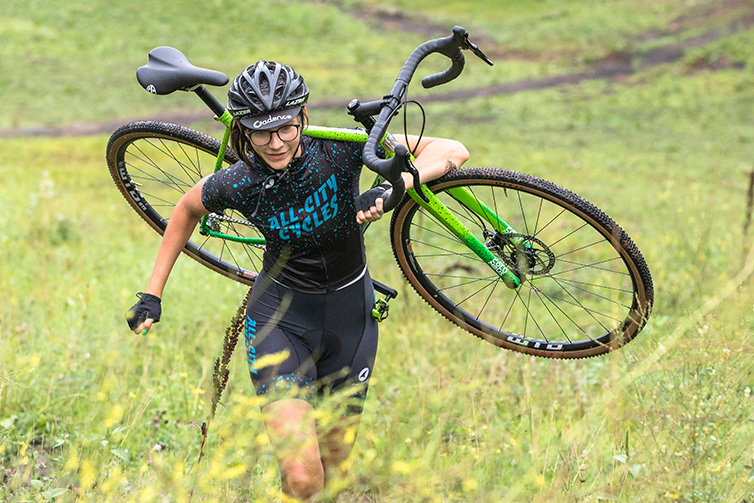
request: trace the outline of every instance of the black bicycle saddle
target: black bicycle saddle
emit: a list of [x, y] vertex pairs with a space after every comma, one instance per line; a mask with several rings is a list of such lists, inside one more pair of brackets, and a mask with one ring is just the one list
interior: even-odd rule
[[198, 86], [204, 84], [216, 86], [224, 86], [229, 82], [229, 78], [222, 72], [206, 69], [194, 66], [182, 52], [172, 47], [163, 46], [152, 49], [149, 53], [148, 63], [137, 70], [137, 78], [140, 84], [148, 91], [154, 94], [163, 95], [169, 94], [177, 90], [191, 91]]

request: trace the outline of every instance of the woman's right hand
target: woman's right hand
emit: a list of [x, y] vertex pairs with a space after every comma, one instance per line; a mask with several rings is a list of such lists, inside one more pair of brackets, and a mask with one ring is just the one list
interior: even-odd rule
[[126, 314], [126, 319], [131, 330], [138, 334], [146, 335], [153, 324], [159, 321], [161, 316], [161, 299], [157, 296], [146, 293], [138, 293], [137, 296], [140, 300], [129, 309]]

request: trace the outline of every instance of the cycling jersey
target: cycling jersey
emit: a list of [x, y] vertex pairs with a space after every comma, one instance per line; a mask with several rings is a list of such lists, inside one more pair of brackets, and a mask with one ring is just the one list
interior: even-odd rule
[[358, 182], [362, 164], [362, 143], [318, 139], [302, 136], [302, 154], [294, 159], [285, 171], [275, 171], [254, 156], [250, 167], [241, 162], [215, 173], [206, 180], [202, 190], [202, 202], [207, 211], [220, 213], [227, 208], [236, 209], [260, 230], [267, 242], [263, 260], [263, 270], [270, 271], [281, 254], [288, 256], [275, 280], [295, 290], [316, 293], [333, 291], [355, 280], [363, 271], [366, 263], [363, 240], [360, 228], [356, 221], [354, 200], [358, 190]]

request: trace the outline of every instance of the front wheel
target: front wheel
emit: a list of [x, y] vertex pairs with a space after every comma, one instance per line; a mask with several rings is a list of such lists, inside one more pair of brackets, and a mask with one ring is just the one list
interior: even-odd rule
[[[640, 252], [623, 230], [601, 211], [582, 198], [550, 182], [516, 172], [487, 168], [464, 168], [427, 184], [429, 188], [452, 213], [497, 257], [521, 278], [521, 287], [509, 289], [499, 276], [435, 218], [408, 196], [394, 212], [391, 223], [391, 235], [395, 257], [409, 282], [424, 300], [449, 320], [475, 335], [500, 347], [539, 356], [557, 358], [578, 358], [599, 355], [631, 341], [645, 325], [653, 304], [653, 287], [650, 272]], [[494, 217], [482, 215], [481, 207], [488, 208], [512, 228], [504, 230]], [[458, 198], [458, 190], [465, 191], [466, 198]]]
[[[192, 187], [202, 178], [213, 173], [221, 142], [207, 135], [179, 125], [159, 122], [147, 121], [127, 124], [113, 133], [107, 147], [107, 161], [111, 176], [121, 193], [136, 212], [159, 234], [163, 234], [175, 205], [185, 192]], [[245, 284], [251, 285], [262, 265], [262, 247], [204, 236], [195, 230], [183, 251], [188, 255], [214, 271]], [[227, 210], [222, 214], [210, 214], [211, 226], [227, 235], [252, 238], [262, 238], [261, 234], [240, 214], [234, 210]], [[234, 152], [228, 148], [224, 161], [224, 167], [238, 160]]]

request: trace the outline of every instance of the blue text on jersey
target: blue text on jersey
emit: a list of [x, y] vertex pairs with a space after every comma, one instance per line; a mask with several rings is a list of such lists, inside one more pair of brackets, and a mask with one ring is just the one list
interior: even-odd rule
[[297, 237], [301, 237], [302, 230], [306, 232], [310, 232], [336, 216], [338, 211], [337, 196], [337, 181], [334, 173], [320, 187], [307, 197], [302, 207], [296, 208], [292, 207], [282, 211], [277, 215], [269, 218], [270, 228], [279, 230], [280, 239], [289, 240], [293, 232]]

